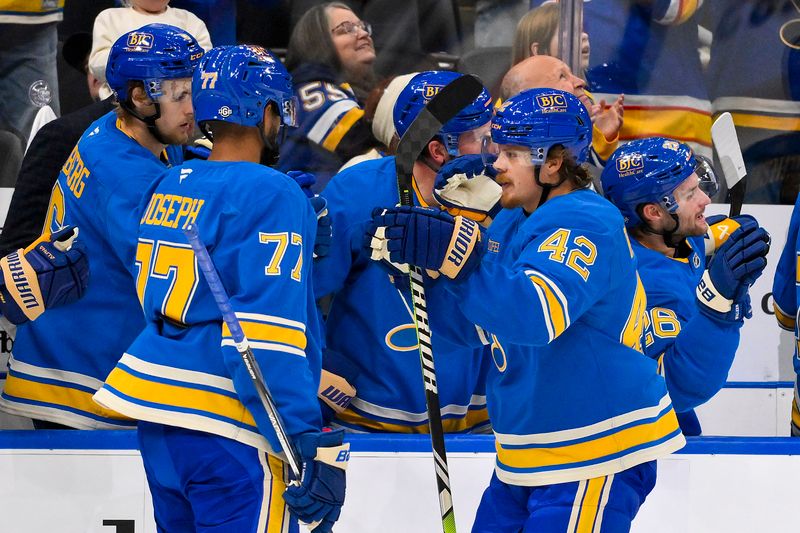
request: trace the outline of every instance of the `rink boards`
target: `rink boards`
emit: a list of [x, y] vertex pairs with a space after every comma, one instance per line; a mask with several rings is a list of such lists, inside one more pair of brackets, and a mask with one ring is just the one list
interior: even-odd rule
[[[33, 533], [155, 533], [152, 510], [134, 431], [0, 431], [0, 511], [2, 531]], [[640, 533], [737, 533], [789, 531], [795, 519], [792, 510], [796, 507], [795, 482], [800, 476], [800, 442], [787, 438], [692, 438], [683, 451], [660, 461], [658, 485], [640, 512], [633, 531]], [[430, 445], [426, 436], [353, 436], [347, 499], [341, 520], [335, 530], [339, 533], [434, 533], [441, 531]], [[493, 439], [489, 436], [448, 437], [450, 468], [458, 530], [469, 531], [478, 501], [493, 469]]]

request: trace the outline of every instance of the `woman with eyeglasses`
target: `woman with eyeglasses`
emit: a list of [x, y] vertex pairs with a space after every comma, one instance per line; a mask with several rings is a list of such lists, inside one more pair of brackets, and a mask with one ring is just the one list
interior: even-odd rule
[[373, 63], [376, 56], [371, 36], [372, 29], [369, 23], [362, 21], [346, 4], [331, 2], [313, 7], [300, 18], [291, 35], [287, 53], [286, 66], [292, 74], [295, 94], [298, 100], [298, 127], [287, 131], [278, 167], [281, 171], [301, 170], [313, 173], [316, 177], [315, 191], [319, 192], [344, 163], [353, 157], [381, 145], [375, 138], [364, 116], [362, 101], [374, 83]]

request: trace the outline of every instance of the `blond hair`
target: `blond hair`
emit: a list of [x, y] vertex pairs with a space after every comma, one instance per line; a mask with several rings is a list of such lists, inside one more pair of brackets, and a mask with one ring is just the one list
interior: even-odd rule
[[519, 21], [517, 25], [512, 46], [512, 66], [531, 56], [531, 44], [538, 43], [538, 54], [553, 55], [553, 51], [549, 50], [549, 44], [559, 28], [560, 14], [560, 5], [554, 2], [544, 4], [526, 13]]

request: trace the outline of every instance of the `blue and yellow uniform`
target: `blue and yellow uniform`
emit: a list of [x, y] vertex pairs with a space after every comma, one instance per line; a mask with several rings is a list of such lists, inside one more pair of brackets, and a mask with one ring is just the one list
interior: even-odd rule
[[192, 475], [193, 469], [182, 470], [181, 458], [160, 451], [185, 440], [205, 453], [217, 445], [258, 470], [256, 490], [246, 492], [263, 500], [262, 517], [274, 532], [293, 527], [281, 495], [285, 487], [281, 448], [253, 384], [182, 231], [189, 224], [195, 224], [208, 249], [282, 417], [287, 434], [292, 437], [321, 428], [321, 416], [316, 397], [321, 363], [318, 319], [310, 280], [316, 217], [305, 196], [291, 178], [269, 168], [251, 163], [194, 160], [165, 174], [146, 196], [150, 200], [142, 217], [135, 263], [136, 285], [146, 316], [146, 327], [131, 344], [94, 398], [98, 403], [141, 421], [139, 435], [148, 453], [143, 452], [150, 482], [162, 505], [158, 524], [177, 524], [176, 520], [203, 520], [203, 513], [177, 497], [170, 508], [170, 479], [157, 467], [167, 461], [178, 470], [178, 476]]
[[[800, 242], [798, 238], [800, 234], [800, 197], [798, 197], [793, 210], [789, 225], [786, 243], [777, 265], [773, 285], [773, 295], [775, 316], [781, 328], [794, 333], [795, 339], [795, 346], [793, 360], [794, 372], [800, 376], [800, 329], [798, 329], [798, 293], [800, 289], [800, 277], [798, 273], [797, 263], [800, 259]], [[792, 404], [791, 430], [792, 436], [800, 436], [800, 394], [798, 390], [798, 384], [800, 377], [798, 377], [795, 384], [794, 397]]]
[[337, 80], [337, 76], [329, 68], [316, 64], [305, 64], [292, 71], [294, 91], [299, 103], [297, 110], [298, 126], [287, 131], [287, 137], [281, 148], [281, 155], [277, 168], [282, 171], [301, 170], [316, 174], [315, 192], [319, 192], [344, 163], [374, 147], [381, 147], [371, 131], [371, 127], [364, 119], [364, 111], [350, 86]]
[[54, 231], [66, 224], [80, 226], [80, 239], [85, 245], [92, 264], [89, 286], [83, 298], [70, 305], [50, 310], [38, 320], [18, 329], [7, 381], [0, 399], [0, 408], [9, 413], [61, 424], [80, 429], [119, 428], [132, 427], [135, 423], [126, 417], [97, 405], [91, 399], [119, 358], [144, 325], [144, 321], [129, 268], [133, 262], [139, 217], [139, 206], [144, 190], [172, 163], [180, 163], [180, 150], [171, 147], [159, 158], [142, 146], [125, 131], [115, 112], [110, 112], [93, 123], [81, 138], [63, 167], [52, 192], [45, 230]]
[[[487, 402], [496, 440], [497, 457], [494, 476], [480, 506], [473, 531], [510, 531], [524, 523], [533, 530], [573, 530], [577, 523], [594, 531], [615, 531], [630, 521], [655, 482], [655, 460], [683, 447], [684, 442], [664, 380], [658, 375], [655, 361], [643, 355], [641, 344], [647, 298], [636, 271], [636, 262], [617, 208], [593, 192], [583, 189], [550, 199], [528, 217], [521, 208], [503, 210], [489, 229], [485, 253], [478, 269], [465, 279], [448, 287], [461, 300], [466, 316], [491, 334], [492, 367], [487, 380]], [[536, 513], [536, 505], [542, 505], [543, 513]]]
[[[334, 229], [334, 238], [329, 254], [314, 264], [314, 288], [318, 298], [334, 295], [326, 322], [326, 347], [339, 353], [356, 370], [355, 395], [347, 408], [338, 414], [332, 424], [354, 431], [380, 431], [404, 433], [425, 433], [429, 431], [422, 374], [419, 358], [408, 278], [401, 275], [391, 275], [386, 268], [371, 260], [362, 243], [374, 208], [399, 203], [394, 156], [360, 163], [337, 174], [324, 191]], [[448, 378], [438, 381], [444, 431], [449, 432], [483, 432], [488, 430], [484, 379], [488, 363], [475, 326], [458, 314], [458, 308], [450, 295], [431, 284], [428, 296], [428, 312], [433, 333], [432, 341], [437, 373]]]
[[669, 257], [662, 253], [647, 248], [634, 239], [632, 243], [638, 263], [638, 270], [647, 295], [647, 310], [644, 346], [645, 354], [657, 360], [659, 371], [664, 376], [675, 408], [678, 413], [684, 435], [699, 435], [699, 423], [690, 411], [713, 397], [724, 385], [738, 346], [742, 322], [726, 322], [714, 320], [699, 311], [695, 291], [706, 267], [703, 237], [689, 237], [684, 246], [687, 250], [686, 257]]

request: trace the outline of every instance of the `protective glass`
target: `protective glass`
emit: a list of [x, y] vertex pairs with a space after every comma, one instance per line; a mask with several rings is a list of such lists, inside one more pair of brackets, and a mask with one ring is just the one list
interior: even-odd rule
[[297, 97], [293, 96], [293, 97], [283, 100], [282, 119], [284, 125], [291, 127], [297, 127], [298, 123], [297, 116], [297, 106], [298, 104]]
[[370, 23], [363, 21], [356, 22], [344, 21], [331, 30], [332, 34], [337, 35], [356, 34], [360, 28], [370, 36], [372, 35], [372, 27]]
[[699, 187], [710, 199], [719, 191], [719, 182], [710, 160], [703, 156], [695, 154], [696, 163], [695, 172], [699, 179]]
[[481, 139], [481, 155], [484, 166], [490, 166], [496, 161], [499, 150], [499, 146], [492, 141], [491, 136], [488, 134]]
[[496, 158], [496, 160], [502, 167], [509, 168], [521, 167], [526, 168], [538, 166], [530, 149], [524, 147], [504, 145], [499, 147]]
[[457, 140], [457, 155], [474, 154], [481, 153], [482, 151], [484, 139], [488, 138], [491, 143], [490, 130], [491, 123], [487, 122], [486, 124], [477, 128], [460, 134]]

